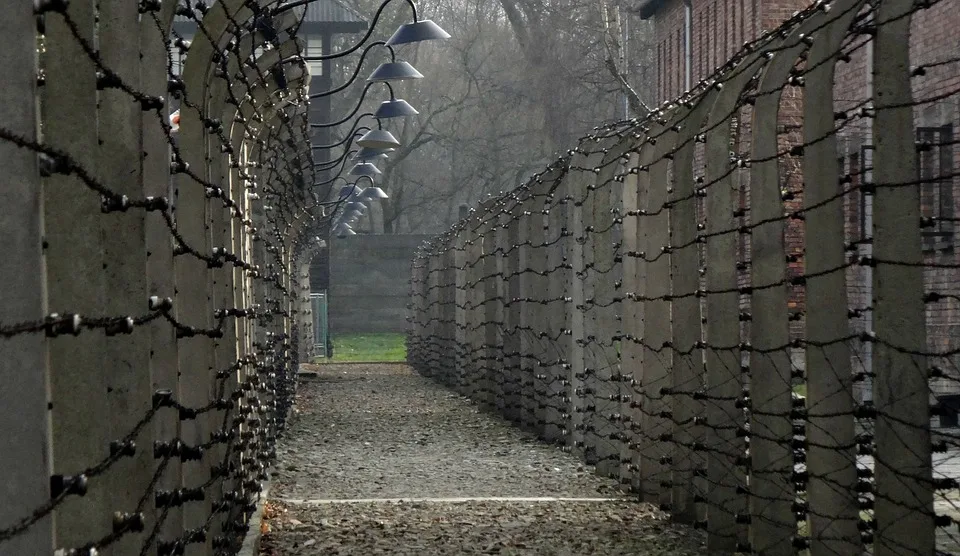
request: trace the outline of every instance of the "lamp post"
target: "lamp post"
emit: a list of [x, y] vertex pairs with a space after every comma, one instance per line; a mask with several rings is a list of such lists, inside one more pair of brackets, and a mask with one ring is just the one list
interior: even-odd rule
[[[370, 25], [363, 18], [336, 0], [319, 0], [315, 2], [303, 2], [298, 5], [307, 7], [299, 31], [306, 44], [305, 60], [309, 65], [311, 76], [310, 91], [325, 91], [332, 88], [332, 59], [312, 61], [313, 55], [331, 52], [334, 35], [342, 34], [353, 34], [369, 31]], [[329, 98], [319, 98], [310, 104], [311, 122], [328, 122], [331, 118], [331, 103]], [[315, 163], [329, 162], [329, 151], [315, 148], [313, 158]], [[318, 129], [317, 140], [322, 144], [331, 143], [330, 130]], [[274, 12], [275, 16], [299, 7], [288, 3], [278, 7]], [[322, 180], [328, 177], [321, 175]]]
[[[320, 183], [313, 184], [310, 192], [321, 212], [324, 227], [333, 221], [334, 229], [317, 230], [323, 236], [331, 232], [338, 237], [355, 234], [346, 220], [334, 221], [343, 201], [338, 199], [329, 212], [324, 192], [317, 196], [316, 186], [334, 185], [344, 167], [342, 162], [331, 164], [331, 149], [347, 142], [342, 159], [346, 160], [351, 153], [349, 148], [355, 143], [360, 149], [355, 158], [358, 164], [352, 168], [350, 173], [370, 180], [370, 187], [358, 192], [351, 185], [350, 196], [356, 196], [349, 216], [354, 217], [363, 203], [386, 198], [386, 193], [374, 184], [372, 176], [380, 173], [373, 162], [401, 145], [398, 140], [380, 126], [381, 120], [416, 115], [417, 111], [403, 99], [397, 99], [390, 82], [424, 77], [407, 62], [397, 61], [392, 46], [447, 38], [451, 36], [430, 20], [419, 20], [414, 0], [405, 0], [412, 13], [413, 22], [400, 26], [387, 41], [367, 46], [357, 65], [354, 75], [342, 86], [335, 88], [332, 82], [332, 61], [349, 55], [363, 47], [371, 37], [384, 10], [393, 0], [384, 0], [378, 8], [363, 37], [352, 46], [340, 52], [332, 52], [332, 32], [319, 33], [319, 41], [308, 31], [307, 38], [308, 51], [303, 61], [311, 64], [320, 63], [319, 76], [311, 85], [311, 117], [310, 127], [317, 130], [317, 140], [321, 143], [320, 148], [311, 148], [314, 169], [321, 172], [313, 174]], [[391, 55], [390, 62], [383, 64], [372, 73], [357, 105], [350, 114], [336, 122], [332, 122], [331, 96], [351, 85], [358, 76], [365, 56], [374, 45], [388, 48]], [[372, 115], [379, 125], [354, 142], [355, 132], [359, 130], [355, 122], [345, 141], [332, 145], [331, 130], [349, 120], [359, 111], [367, 93], [374, 84], [383, 82], [388, 89], [391, 97], [380, 104]], [[334, 2], [338, 0], [293, 0], [279, 5], [270, 12], [273, 17], [300, 7], [307, 7], [306, 14], [310, 15], [310, 5], [319, 1]], [[318, 41], [321, 54], [314, 55]]]

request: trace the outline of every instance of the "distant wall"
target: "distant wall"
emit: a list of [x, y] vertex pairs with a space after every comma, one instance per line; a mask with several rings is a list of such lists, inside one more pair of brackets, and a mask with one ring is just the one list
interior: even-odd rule
[[431, 236], [423, 235], [358, 235], [345, 238], [332, 238], [330, 255], [329, 298], [329, 312], [330, 330], [333, 335], [356, 332], [404, 332], [407, 328], [407, 306], [410, 296], [409, 280], [411, 273], [411, 264], [414, 252], [420, 244]]

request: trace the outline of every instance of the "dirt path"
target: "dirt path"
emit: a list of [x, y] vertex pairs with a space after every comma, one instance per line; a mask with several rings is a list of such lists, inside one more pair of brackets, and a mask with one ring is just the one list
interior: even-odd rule
[[572, 456], [522, 433], [496, 417], [479, 413], [471, 403], [398, 365], [324, 365], [315, 379], [304, 381], [300, 388], [297, 414], [278, 448], [279, 458], [274, 470], [261, 554], [275, 556], [318, 554], [432, 554], [681, 555], [703, 553], [701, 534], [672, 525], [652, 506], [636, 503], [619, 493], [614, 482], [599, 478]]

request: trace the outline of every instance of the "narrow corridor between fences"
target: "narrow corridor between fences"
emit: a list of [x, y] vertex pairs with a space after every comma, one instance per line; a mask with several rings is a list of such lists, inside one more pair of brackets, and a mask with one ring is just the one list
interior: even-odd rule
[[328, 364], [304, 367], [316, 376], [303, 375], [287, 433], [280, 442], [264, 515], [260, 553], [264, 556], [308, 554], [373, 554], [432, 555], [436, 554], [673, 555], [701, 554], [704, 536], [691, 528], [672, 525], [665, 513], [620, 491], [617, 482], [596, 475], [593, 469], [558, 447], [546, 444], [436, 383], [418, 375], [405, 365]]
[[[309, 265], [361, 211], [357, 188], [325, 177], [347, 161], [316, 163], [314, 137], [307, 46], [300, 32], [309, 1], [17, 0], [0, 16], [0, 168], [0, 406], [6, 430], [0, 436], [0, 556], [248, 556], [258, 537], [264, 554], [605, 554], [922, 555], [960, 554], [960, 210], [959, 54], [934, 50], [914, 32], [957, 11], [958, 0], [818, 0], [748, 43], [687, 92], [629, 120], [603, 123], [519, 186], [480, 203], [447, 231], [422, 244], [411, 264], [407, 366], [303, 366], [315, 356]], [[383, 145], [384, 129], [356, 128], [358, 147]], [[195, 28], [191, 41], [178, 34], [175, 21]], [[386, 195], [374, 185], [363, 200]], [[861, 88], [846, 78], [867, 75]]]

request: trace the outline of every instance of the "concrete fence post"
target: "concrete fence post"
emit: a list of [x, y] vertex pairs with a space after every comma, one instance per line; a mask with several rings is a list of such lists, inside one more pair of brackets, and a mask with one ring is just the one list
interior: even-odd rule
[[509, 226], [514, 214], [509, 210], [516, 205], [515, 199], [508, 195], [500, 200], [494, 220], [493, 239], [495, 245], [493, 255], [496, 278], [496, 286], [494, 303], [498, 324], [498, 338], [494, 347], [495, 357], [492, 363], [498, 375], [498, 397], [496, 403], [497, 413], [504, 417], [509, 410], [511, 383], [513, 377], [507, 364], [508, 351], [507, 346], [512, 333], [508, 327], [511, 306], [509, 272]]
[[670, 457], [673, 428], [668, 412], [667, 395], [672, 384], [671, 374], [673, 354], [667, 343], [671, 338], [671, 320], [669, 299], [671, 251], [667, 249], [669, 242], [670, 207], [665, 204], [668, 198], [667, 183], [669, 161], [664, 155], [670, 151], [674, 133], [668, 124], [651, 125], [647, 141], [641, 146], [638, 180], [640, 198], [646, 201], [640, 207], [645, 212], [638, 223], [640, 231], [640, 272], [644, 277], [642, 290], [635, 293], [643, 302], [644, 334], [642, 338], [642, 376], [638, 382], [642, 416], [640, 424], [640, 490], [643, 501], [660, 504], [669, 504], [670, 485], [667, 465]]
[[[133, 317], [144, 313], [148, 298], [145, 212], [141, 210], [113, 210], [100, 216], [105, 297], [101, 310], [109, 315]], [[142, 106], [132, 101], [128, 93], [118, 88], [108, 87], [99, 92], [97, 168], [104, 184], [117, 194], [133, 199], [143, 197], [142, 138]], [[112, 439], [117, 440], [128, 434], [132, 423], [137, 423], [152, 407], [153, 384], [150, 374], [150, 333], [142, 327], [134, 327], [130, 335], [108, 338], [104, 346], [104, 374], [110, 417], [107, 422]], [[100, 58], [128, 87], [141, 89], [141, 59], [128, 53], [131, 46], [137, 52], [140, 42], [139, 6], [129, 2], [100, 2], [97, 35]], [[117, 461], [109, 475], [111, 483], [109, 503], [112, 511], [133, 512], [150, 484], [156, 467], [152, 451], [154, 432], [153, 427], [146, 427], [133, 439], [138, 447], [134, 455]], [[117, 554], [136, 552], [147, 535], [131, 530], [115, 543], [110, 552]], [[140, 509], [146, 523], [154, 523], [155, 505], [148, 504]]]
[[910, 43], [911, 15], [916, 5], [908, 0], [887, 0], [879, 4], [876, 20], [884, 23], [877, 30], [874, 58], [876, 113], [873, 124], [875, 142], [874, 173], [878, 180], [874, 204], [874, 255], [876, 262], [874, 277], [874, 333], [878, 339], [873, 350], [874, 396], [877, 413], [875, 434], [876, 526], [875, 554], [882, 556], [907, 553], [932, 554], [936, 549], [936, 539], [932, 466], [928, 369], [926, 357], [917, 354], [927, 352], [924, 274], [920, 232], [920, 189], [914, 183], [918, 176], [916, 156], [912, 156], [915, 136]]
[[750, 198], [751, 220], [759, 223], [751, 235], [751, 273], [753, 290], [750, 303], [752, 351], [750, 355], [751, 432], [750, 455], [750, 522], [749, 541], [753, 550], [773, 555], [793, 555], [795, 550], [788, 541], [796, 534], [796, 519], [792, 510], [796, 494], [792, 478], [793, 469], [792, 438], [792, 376], [790, 354], [783, 348], [789, 344], [788, 287], [783, 215], [784, 209], [777, 156], [779, 114], [783, 87], [799, 56], [807, 47], [801, 38], [823, 24], [823, 17], [815, 16], [796, 29], [777, 47], [783, 50], [777, 53], [764, 69], [753, 114], [752, 163], [750, 179]]
[[[144, 14], [140, 22], [141, 86], [146, 94], [164, 97], [168, 102], [156, 111], [142, 111], [141, 116], [143, 139], [143, 195], [168, 198], [172, 204], [164, 210], [147, 212], [145, 224], [147, 294], [160, 300], [175, 298], [174, 245], [165, 217], [173, 218], [170, 165], [171, 153], [167, 135], [162, 125], [169, 116], [169, 95], [167, 88], [167, 73], [169, 29], [176, 3], [168, 0], [163, 2], [161, 11], [155, 14]], [[178, 352], [176, 329], [165, 319], [158, 319], [149, 325], [150, 337], [150, 374], [154, 391], [169, 391], [174, 399], [180, 400]], [[180, 416], [176, 408], [162, 408], [157, 414], [154, 435], [157, 441], [170, 442], [180, 437]], [[170, 507], [167, 511], [158, 535], [159, 540], [177, 538], [182, 532], [182, 515], [180, 507]], [[169, 491], [179, 488], [182, 480], [180, 458], [170, 458], [156, 488]]]
[[519, 214], [522, 206], [518, 199], [524, 193], [516, 192], [517, 198], [512, 199], [504, 222], [506, 236], [501, 243], [501, 247], [505, 249], [503, 265], [503, 271], [506, 277], [506, 290], [504, 294], [507, 305], [504, 315], [505, 325], [505, 333], [503, 347], [504, 354], [503, 371], [505, 375], [505, 418], [518, 425], [521, 419], [521, 405], [522, 401], [519, 385], [521, 378], [522, 359], [524, 355], [522, 348], [522, 333], [523, 310], [521, 301], [523, 280], [522, 275], [520, 242], [522, 221]]
[[713, 88], [702, 95], [693, 109], [677, 115], [687, 122], [676, 136], [672, 183], [670, 222], [671, 301], [672, 341], [674, 353], [670, 403], [670, 410], [674, 421], [689, 424], [674, 431], [675, 444], [671, 459], [671, 477], [672, 491], [670, 505], [672, 517], [675, 521], [691, 524], [703, 519], [705, 512], [699, 511], [695, 500], [704, 494], [696, 478], [705, 468], [705, 453], [694, 448], [704, 445], [706, 429], [697, 421], [705, 416], [703, 403], [690, 393], [703, 391], [705, 384], [704, 354], [702, 347], [702, 321], [701, 298], [697, 295], [701, 282], [701, 267], [697, 207], [697, 178], [694, 174], [697, 138], [718, 92]]
[[645, 206], [639, 187], [639, 155], [637, 149], [642, 139], [635, 139], [624, 170], [625, 174], [621, 194], [622, 226], [622, 243], [621, 247], [623, 276], [621, 288], [622, 301], [621, 344], [620, 352], [622, 376], [628, 386], [622, 390], [620, 401], [620, 414], [630, 419], [623, 428], [625, 434], [621, 449], [620, 479], [623, 486], [635, 491], [639, 491], [639, 448], [643, 440], [638, 432], [642, 419], [641, 397], [637, 395], [633, 385], [641, 381], [643, 374], [643, 351], [641, 343], [644, 336], [644, 326], [643, 303], [638, 297], [644, 286], [644, 272], [647, 268], [639, 255], [643, 218], [639, 213], [640, 206]]
[[805, 187], [803, 193], [806, 227], [804, 269], [812, 278], [806, 281], [806, 307], [807, 443], [807, 500], [809, 508], [810, 548], [813, 553], [856, 553], [862, 549], [858, 527], [859, 509], [855, 488], [857, 484], [855, 419], [850, 349], [847, 343], [835, 341], [851, 333], [847, 313], [837, 308], [848, 308], [845, 273], [837, 270], [845, 264], [843, 201], [840, 188], [835, 129], [833, 89], [836, 53], [846, 38], [862, 0], [839, 0], [832, 11], [835, 15], [819, 32], [807, 55], [808, 73], [803, 93], [803, 139], [805, 144], [802, 165]]
[[[50, 312], [77, 313], [86, 318], [119, 314], [105, 310], [104, 264], [101, 201], [78, 177], [55, 173], [44, 179], [42, 210], [46, 245], [46, 291]], [[76, 336], [64, 335], [49, 343], [53, 471], [60, 475], [70, 475], [107, 456], [109, 443], [113, 438], [111, 426], [112, 417], [106, 387], [105, 350], [107, 339], [101, 330], [87, 330]], [[41, 93], [41, 113], [44, 123], [44, 141], [52, 147], [68, 151], [78, 164], [98, 175], [97, 92], [96, 69], [76, 40], [62, 15], [53, 13], [46, 16], [48, 44], [45, 85]], [[110, 494], [106, 488], [93, 488], [84, 496], [65, 500], [55, 513], [56, 548], [71, 548], [83, 545], [89, 538], [91, 530], [107, 534], [110, 526]], [[95, 27], [95, 7], [92, 1], [71, 3], [66, 13], [84, 39], [93, 39]], [[144, 311], [146, 304], [145, 296], [136, 314]], [[116, 165], [133, 162], [121, 158]], [[29, 40], [35, 41], [32, 28]]]
[[572, 393], [568, 388], [570, 380], [569, 368], [571, 304], [569, 300], [571, 237], [568, 227], [568, 216], [573, 204], [567, 202], [569, 176], [565, 166], [554, 169], [558, 177], [552, 186], [548, 206], [549, 211], [548, 218], [550, 248], [547, 264], [551, 271], [548, 277], [548, 296], [551, 301], [548, 307], [546, 333], [551, 342], [548, 356], [551, 362], [547, 418], [549, 423], [545, 433], [546, 440], [564, 446], [570, 433], [570, 416], [572, 409], [570, 402]]
[[495, 230], [497, 225], [497, 200], [494, 199], [485, 204], [481, 223], [477, 240], [481, 247], [481, 257], [479, 282], [478, 286], [483, 327], [483, 331], [480, 340], [480, 366], [483, 375], [486, 379], [484, 389], [485, 393], [483, 406], [486, 410], [493, 411], [497, 410], [502, 400], [502, 387], [503, 371], [497, 361], [497, 357], [501, 343], [500, 323], [502, 319], [498, 297], [499, 284], [502, 280], [497, 274], [497, 263]]
[[[0, 439], [0, 461], [6, 473], [0, 492], [4, 503], [0, 505], [0, 529], [11, 528], [50, 498], [51, 442], [49, 403], [50, 382], [47, 349], [57, 339], [49, 340], [41, 333], [0, 337], [4, 357], [0, 358], [0, 407], [8, 427]], [[0, 158], [7, 180], [0, 189], [0, 235], [3, 239], [4, 255], [0, 260], [0, 282], [8, 294], [0, 305], [0, 322], [4, 325], [41, 320], [47, 313], [43, 243], [44, 227], [43, 191], [39, 173], [37, 154], [4, 138], [0, 143]], [[0, 127], [28, 141], [36, 141], [38, 117], [35, 103], [37, 78], [36, 19], [32, 3], [20, 2], [5, 7], [0, 26], [3, 47], [0, 51], [0, 68], [5, 82], [0, 89]], [[3, 550], [15, 554], [50, 554], [54, 547], [53, 518], [48, 515], [4, 543]]]
[[623, 271], [621, 250], [622, 240], [621, 218], [622, 212], [622, 186], [620, 181], [623, 164], [622, 158], [633, 143], [631, 136], [614, 133], [602, 143], [604, 153], [599, 163], [593, 199], [592, 230], [594, 263], [591, 273], [593, 280], [593, 296], [591, 311], [594, 323], [595, 379], [593, 390], [596, 443], [597, 471], [601, 476], [619, 478], [621, 445], [625, 437], [623, 426], [625, 422], [620, 411], [621, 382], [621, 333], [622, 305], [620, 301]]
[[578, 168], [592, 168], [590, 152], [592, 141], [585, 139], [580, 142], [569, 163], [571, 170], [564, 193], [567, 198], [567, 214], [568, 229], [571, 233], [569, 258], [572, 268], [568, 276], [567, 288], [571, 301], [568, 307], [570, 322], [570, 337], [567, 374], [570, 409], [568, 447], [579, 457], [585, 456], [585, 439], [584, 428], [586, 424], [583, 411], [585, 404], [583, 392], [586, 363], [585, 354], [586, 328], [585, 315], [583, 309], [585, 305], [585, 284], [583, 279], [587, 262], [584, 244], [584, 208], [588, 179], [585, 172]]
[[737, 262], [737, 211], [739, 204], [739, 185], [730, 156], [733, 118], [739, 117], [742, 92], [760, 68], [759, 53], [753, 53], [739, 63], [737, 72], [724, 82], [723, 88], [712, 105], [705, 132], [705, 173], [706, 253], [706, 397], [705, 404], [707, 425], [712, 429], [706, 443], [707, 452], [708, 506], [707, 516], [708, 546], [710, 550], [733, 551], [748, 540], [741, 515], [746, 513], [747, 505], [745, 472], [740, 463], [747, 451], [743, 435], [745, 418], [742, 401], [745, 382], [742, 370], [740, 304]]
[[463, 395], [467, 395], [466, 387], [469, 376], [468, 326], [472, 324], [468, 317], [469, 313], [469, 293], [467, 288], [468, 272], [466, 266], [468, 262], [467, 225], [468, 220], [463, 219], [453, 239], [455, 274], [454, 278], [456, 311], [455, 316], [455, 361], [454, 384], [457, 391]]
[[548, 209], [549, 195], [556, 182], [556, 172], [548, 171], [533, 180], [524, 210], [529, 212], [529, 229], [530, 253], [528, 267], [531, 281], [533, 305], [530, 311], [531, 316], [532, 330], [527, 331], [531, 338], [533, 362], [532, 375], [529, 379], [532, 387], [532, 430], [541, 438], [547, 438], [546, 431], [555, 417], [551, 414], [550, 405], [553, 401], [550, 395], [551, 384], [554, 380], [551, 360], [554, 356], [549, 348], [553, 342], [548, 331], [550, 308], [554, 302], [550, 299], [549, 284], [549, 276], [552, 271], [549, 265], [550, 252], [557, 247], [547, 244], [547, 230], [546, 213]]

